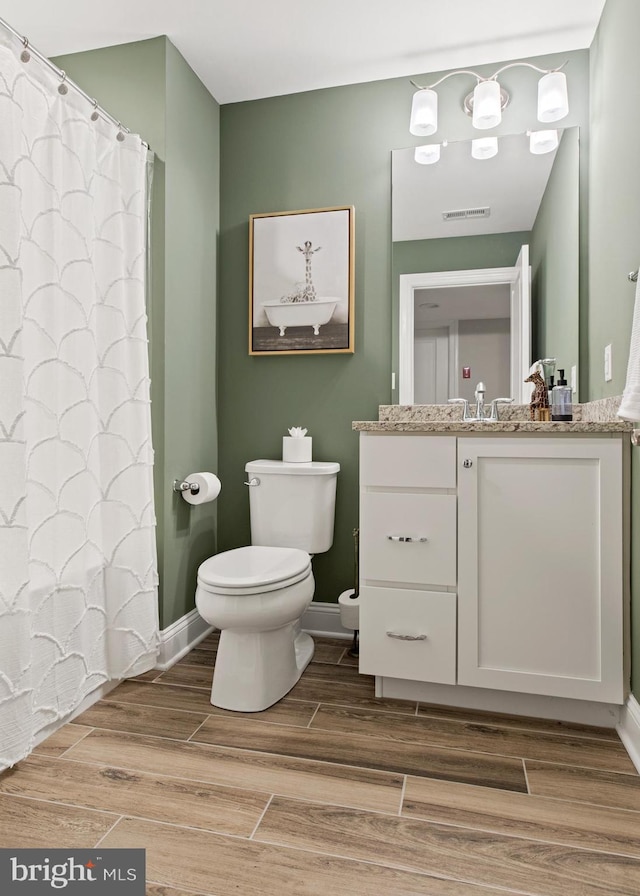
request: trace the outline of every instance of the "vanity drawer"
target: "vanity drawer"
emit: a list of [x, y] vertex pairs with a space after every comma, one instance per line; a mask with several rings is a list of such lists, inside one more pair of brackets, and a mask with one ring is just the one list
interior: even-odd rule
[[456, 585], [456, 495], [443, 494], [417, 494], [390, 492], [362, 492], [360, 507], [360, 574], [362, 579], [429, 585]]
[[402, 679], [452, 684], [456, 683], [456, 594], [442, 593], [364, 586], [360, 593], [360, 643], [359, 672]]
[[360, 481], [363, 486], [410, 488], [439, 488], [454, 489], [456, 485], [456, 437], [402, 434], [396, 435], [360, 433]]

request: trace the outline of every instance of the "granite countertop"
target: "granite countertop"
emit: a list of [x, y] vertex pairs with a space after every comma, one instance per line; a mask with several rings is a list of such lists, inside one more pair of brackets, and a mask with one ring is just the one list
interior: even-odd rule
[[380, 405], [378, 421], [353, 421], [352, 430], [372, 432], [477, 433], [532, 433], [561, 434], [578, 433], [586, 434], [631, 432], [633, 424], [616, 416], [621, 397], [613, 397], [573, 406], [573, 420], [569, 422], [544, 422], [530, 421], [529, 405], [509, 405], [500, 408], [500, 420], [496, 422], [463, 422], [460, 406], [436, 405]]
[[467, 432], [497, 433], [501, 432], [546, 433], [562, 434], [569, 433], [586, 433], [590, 434], [601, 433], [630, 432], [633, 426], [626, 421], [606, 422], [573, 421], [569, 422], [539, 422], [527, 420], [503, 420], [495, 422], [465, 422], [461, 420], [416, 420], [412, 421], [354, 421], [351, 428], [356, 431], [385, 432], [462, 433]]

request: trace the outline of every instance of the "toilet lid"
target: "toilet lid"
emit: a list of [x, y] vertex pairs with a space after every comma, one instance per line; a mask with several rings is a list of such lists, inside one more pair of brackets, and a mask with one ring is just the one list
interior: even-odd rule
[[288, 586], [304, 578], [311, 572], [311, 558], [305, 551], [293, 548], [258, 546], [254, 545], [231, 550], [211, 557], [200, 566], [198, 572], [198, 581], [200, 585], [227, 593], [231, 592], [246, 593], [272, 590]]

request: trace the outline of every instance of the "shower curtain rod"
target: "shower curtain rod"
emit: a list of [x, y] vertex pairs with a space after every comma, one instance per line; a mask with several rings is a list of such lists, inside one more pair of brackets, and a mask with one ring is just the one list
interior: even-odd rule
[[[60, 78], [61, 82], [73, 89], [78, 93], [89, 103], [94, 107], [94, 112], [98, 113], [102, 118], [114, 124], [122, 133], [131, 134], [130, 129], [124, 126], [111, 115], [73, 81], [66, 76], [66, 73], [57, 66], [49, 59], [31, 45], [26, 37], [22, 36], [3, 19], [0, 16], [0, 25], [8, 32], [22, 42], [24, 50], [46, 65], [51, 71]], [[146, 141], [141, 140], [142, 143], [149, 151], [150, 147]], [[124, 139], [120, 137], [117, 139]]]

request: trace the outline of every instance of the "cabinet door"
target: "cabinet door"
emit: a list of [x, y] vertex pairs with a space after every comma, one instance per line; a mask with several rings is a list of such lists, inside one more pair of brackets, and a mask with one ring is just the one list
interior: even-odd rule
[[623, 647], [623, 566], [622, 447], [620, 439], [574, 438], [539, 439], [460, 439], [458, 446], [459, 493], [458, 508], [459, 559], [458, 658], [458, 684], [616, 703], [624, 702]]

